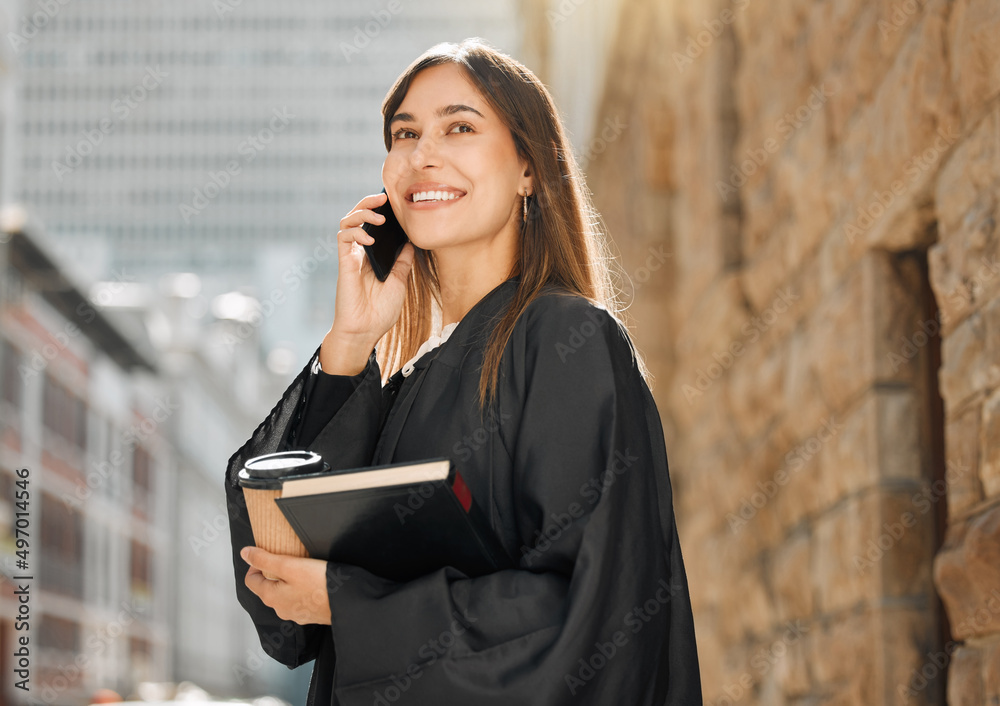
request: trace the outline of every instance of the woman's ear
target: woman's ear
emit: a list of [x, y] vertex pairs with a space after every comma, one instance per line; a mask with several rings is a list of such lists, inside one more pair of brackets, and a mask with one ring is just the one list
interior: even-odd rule
[[522, 192], [532, 196], [535, 192], [535, 188], [534, 179], [531, 173], [530, 167], [525, 166], [523, 173], [520, 187]]

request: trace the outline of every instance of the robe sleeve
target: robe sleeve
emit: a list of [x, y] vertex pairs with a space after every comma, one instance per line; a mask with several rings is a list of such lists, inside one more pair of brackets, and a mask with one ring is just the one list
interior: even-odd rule
[[521, 548], [518, 567], [471, 579], [450, 566], [406, 583], [387, 581], [355, 566], [329, 561], [327, 575], [337, 660], [337, 695], [340, 705], [452, 703], [578, 705], [701, 704], [700, 681], [688, 589], [674, 523], [662, 428], [652, 398], [633, 364], [631, 343], [612, 317], [578, 297], [555, 296], [537, 299], [522, 316], [504, 356], [510, 356], [499, 402], [520, 420], [500, 429], [513, 466], [513, 513]]
[[[252, 592], [245, 586], [245, 577], [249, 567], [239, 554], [242, 547], [255, 545], [244, 496], [236, 477], [247, 460], [256, 456], [285, 449], [304, 420], [306, 390], [314, 383], [311, 360], [289, 386], [280, 400], [243, 446], [229, 460], [225, 484], [237, 598], [254, 622], [263, 649], [272, 658], [291, 668], [315, 659], [322, 646], [325, 628], [317, 625], [302, 626], [292, 621], [282, 620]], [[314, 417], [328, 416], [322, 431], [315, 436], [310, 447], [324, 457], [335, 470], [366, 465], [370, 462], [386, 402], [374, 351], [364, 370], [351, 378], [352, 391], [342, 399], [338, 410], [315, 399], [308, 412]], [[352, 439], [351, 443], [331, 448], [330, 440], [337, 434], [339, 439]]]
[[[307, 448], [363, 381], [365, 371], [353, 376], [328, 374], [319, 369], [313, 372], [306, 380], [304, 397], [300, 415], [289, 431], [287, 444], [287, 448]], [[315, 368], [319, 368], [317, 361]]]

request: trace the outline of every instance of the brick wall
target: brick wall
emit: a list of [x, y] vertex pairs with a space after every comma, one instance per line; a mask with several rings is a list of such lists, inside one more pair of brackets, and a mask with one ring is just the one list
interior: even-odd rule
[[[1000, 699], [1000, 275], [996, 221], [1000, 189], [1000, 6], [995, 0], [826, 1], [782, 0], [625, 0], [587, 164], [589, 184], [622, 258], [636, 337], [656, 377], [654, 389], [667, 434], [679, 524], [693, 594], [706, 704], [988, 704]], [[544, 65], [557, 68], [560, 57], [547, 55]]]

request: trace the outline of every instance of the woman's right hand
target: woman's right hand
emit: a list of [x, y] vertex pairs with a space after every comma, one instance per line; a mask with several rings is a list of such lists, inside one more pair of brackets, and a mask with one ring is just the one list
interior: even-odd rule
[[374, 274], [363, 247], [375, 242], [361, 227], [364, 222], [381, 225], [385, 218], [371, 210], [384, 204], [388, 196], [384, 193], [364, 197], [351, 212], [341, 220], [338, 236], [338, 276], [334, 321], [322, 344], [320, 352], [320, 364], [324, 372], [331, 374], [355, 375], [364, 368], [373, 347], [400, 317], [415, 253], [412, 243], [406, 243], [386, 280], [381, 283]]

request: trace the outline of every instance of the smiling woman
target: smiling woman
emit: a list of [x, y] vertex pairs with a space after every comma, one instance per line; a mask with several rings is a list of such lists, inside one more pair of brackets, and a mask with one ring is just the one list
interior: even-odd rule
[[[699, 672], [688, 588], [676, 530], [661, 423], [645, 380], [644, 367], [620, 318], [603, 237], [551, 97], [536, 76], [513, 59], [475, 39], [432, 47], [403, 73], [382, 103], [387, 156], [381, 173], [386, 194], [365, 197], [340, 222], [335, 319], [317, 352], [245, 445], [230, 458], [226, 484], [239, 601], [252, 616], [267, 653], [290, 667], [315, 659], [310, 704], [701, 704]], [[335, 470], [444, 457], [452, 459], [510, 559], [511, 568], [474, 578], [449, 565], [408, 582], [391, 581], [344, 562], [274, 555], [254, 546], [238, 472], [249, 457], [295, 447], [317, 451]], [[409, 238], [385, 282], [377, 280], [361, 247], [375, 241], [361, 226], [385, 220], [373, 210], [387, 200]]]
[[[394, 210], [413, 243], [422, 250], [433, 252], [440, 280], [450, 281], [449, 273], [469, 269], [465, 262], [468, 257], [478, 258], [476, 270], [491, 262], [495, 280], [515, 262], [522, 211], [520, 194], [531, 194], [533, 181], [526, 160], [520, 157], [510, 131], [458, 65], [451, 63], [426, 68], [414, 77], [389, 124], [393, 134], [381, 175]], [[464, 311], [445, 312], [445, 319], [457, 320]]]

